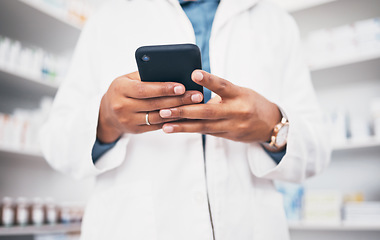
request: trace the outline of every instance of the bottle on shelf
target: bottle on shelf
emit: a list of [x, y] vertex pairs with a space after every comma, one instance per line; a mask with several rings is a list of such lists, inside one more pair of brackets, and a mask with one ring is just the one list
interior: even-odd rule
[[52, 198], [47, 198], [45, 201], [45, 206], [46, 218], [46, 222], [51, 225], [57, 224], [58, 222], [58, 214], [59, 216], [58, 208], [56, 204]]
[[35, 198], [33, 199], [32, 208], [32, 224], [38, 226], [40, 226], [44, 224], [45, 220], [44, 207], [43, 202], [41, 198]]
[[20, 197], [16, 199], [15, 217], [16, 215], [16, 224], [20, 226], [25, 226], [29, 224], [30, 220], [30, 207], [26, 198]]
[[5, 197], [2, 199], [0, 215], [1, 215], [1, 223], [3, 226], [10, 227], [14, 225], [15, 216], [15, 212], [13, 203], [13, 199], [9, 197]]

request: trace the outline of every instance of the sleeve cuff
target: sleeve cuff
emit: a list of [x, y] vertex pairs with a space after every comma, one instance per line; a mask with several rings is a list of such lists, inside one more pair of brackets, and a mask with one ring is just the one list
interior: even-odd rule
[[273, 160], [275, 163], [279, 164], [285, 155], [286, 153], [286, 148], [283, 150], [279, 152], [271, 152], [264, 148], [263, 148], [266, 152]]
[[93, 147], [92, 152], [92, 158], [94, 165], [100, 157], [116, 145], [116, 144], [119, 139], [118, 139], [114, 142], [108, 144], [100, 142], [97, 138], [96, 140]]

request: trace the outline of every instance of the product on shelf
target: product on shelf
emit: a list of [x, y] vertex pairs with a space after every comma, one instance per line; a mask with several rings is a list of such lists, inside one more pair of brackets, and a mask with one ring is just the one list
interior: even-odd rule
[[364, 194], [360, 192], [356, 192], [356, 193], [345, 194], [344, 198], [344, 202], [363, 202], [364, 200]]
[[20, 197], [16, 200], [15, 214], [16, 216], [16, 224], [22, 226], [24, 226], [28, 224], [30, 220], [30, 207], [28, 202], [26, 198]]
[[347, 202], [344, 206], [344, 219], [345, 223], [378, 224], [380, 224], [380, 202]]
[[45, 223], [45, 216], [43, 203], [42, 199], [38, 198], [34, 198], [33, 200], [31, 209], [32, 209], [31, 213], [32, 217], [32, 224], [35, 225], [39, 226]]
[[60, 205], [61, 207], [61, 221], [62, 223], [79, 222], [81, 221], [84, 213], [84, 209], [82, 205], [79, 205], [75, 203], [65, 203]]
[[12, 115], [0, 113], [0, 147], [8, 149], [23, 150], [37, 152], [39, 151], [38, 138], [39, 131], [42, 126], [48, 117], [51, 107], [53, 99], [49, 98], [44, 98], [40, 104], [40, 108], [35, 110], [15, 109]]
[[47, 223], [51, 225], [53, 225], [57, 223], [58, 221], [58, 215], [59, 217], [58, 211], [59, 211], [57, 206], [52, 198], [47, 198], [45, 201], [46, 220]]
[[306, 190], [304, 200], [304, 221], [310, 223], [336, 224], [341, 222], [342, 195], [339, 191], [327, 190]]
[[66, 74], [69, 63], [68, 59], [61, 57], [59, 57], [35, 47], [28, 47], [24, 46], [18, 41], [12, 40], [8, 38], [0, 36], [0, 67], [16, 74], [21, 74], [37, 80], [58, 85]]
[[369, 19], [361, 21], [355, 22], [354, 25], [356, 37], [355, 39], [357, 44], [357, 46], [360, 52], [368, 53], [377, 52], [380, 48], [380, 18], [376, 18], [372, 19]]
[[373, 129], [374, 135], [376, 139], [380, 140], [380, 98], [377, 98], [372, 100], [370, 110], [372, 119]]
[[25, 2], [30, 2], [31, 4], [38, 5], [42, 6], [49, 9], [49, 12], [51, 12], [58, 16], [78, 24], [83, 25], [91, 14], [95, 6], [98, 1], [80, 0], [28, 0]]
[[352, 141], [358, 142], [362, 142], [367, 140], [371, 137], [370, 126], [368, 119], [366, 117], [358, 115], [351, 115], [349, 119], [350, 131], [350, 137]]
[[345, 61], [348, 59], [363, 56], [371, 55], [375, 53], [380, 54], [380, 18], [375, 18], [356, 22], [353, 24], [349, 24], [331, 29], [321, 29], [310, 32], [303, 44], [309, 66], [319, 66], [331, 62]]
[[15, 212], [13, 203], [13, 199], [9, 197], [4, 197], [2, 200], [1, 205], [1, 209], [0, 213], [1, 217], [1, 225], [8, 227], [10, 227], [14, 225], [15, 219]]
[[51, 225], [59, 224], [60, 223], [65, 224], [81, 222], [84, 211], [83, 204], [66, 202], [58, 204], [50, 197], [44, 200], [41, 198], [36, 197], [31, 200], [26, 198], [20, 197], [14, 202], [12, 198], [8, 197], [4, 197], [0, 206], [0, 226], [10, 227], [15, 226], [23, 226], [32, 225], [39, 227], [46, 224]]
[[304, 188], [302, 185], [287, 183], [280, 182], [276, 183], [277, 190], [281, 193], [282, 193], [284, 201], [284, 207], [287, 219], [291, 221], [298, 221], [302, 220], [302, 204], [304, 193]]
[[370, 118], [366, 115], [350, 114], [349, 115], [347, 110], [340, 109], [335, 111], [330, 114], [331, 122], [331, 141], [334, 146], [338, 146], [346, 144], [348, 141], [352, 143], [364, 143], [371, 142], [373, 138], [380, 139], [380, 98], [376, 98], [371, 101], [370, 106]]
[[337, 110], [331, 114], [331, 122], [332, 124], [331, 129], [331, 133], [332, 141], [333, 145], [337, 145], [341, 144], [346, 143], [348, 135], [348, 127], [347, 123], [348, 119], [348, 116], [344, 110]]

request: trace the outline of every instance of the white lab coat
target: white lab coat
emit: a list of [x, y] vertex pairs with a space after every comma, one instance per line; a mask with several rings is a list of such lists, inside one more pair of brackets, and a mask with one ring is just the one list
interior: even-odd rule
[[117, 77], [137, 70], [134, 55], [135, 50], [142, 45], [186, 43], [195, 43], [195, 38], [192, 26], [177, 0], [122, 0], [106, 5], [88, 22], [80, 38], [68, 76], [59, 89], [51, 115], [41, 134], [43, 152], [52, 167], [78, 178], [96, 176], [96, 186], [87, 206], [83, 222], [82, 240], [126, 239], [137, 240], [211, 240], [213, 232], [209, 214], [208, 199], [211, 207], [212, 221], [216, 240], [245, 240], [258, 239], [273, 240], [288, 239], [288, 233], [281, 195], [274, 189], [273, 180], [281, 180], [299, 182], [321, 171], [329, 162], [329, 146], [326, 132], [307, 69], [299, 53], [299, 34], [294, 20], [286, 13], [269, 3], [255, 0], [222, 0], [215, 16], [210, 42], [210, 60], [212, 73], [238, 85], [253, 89], [281, 107], [285, 111], [290, 123], [286, 155], [277, 166], [258, 143], [241, 143], [207, 135], [206, 152], [206, 165], [204, 161], [201, 135], [184, 133], [168, 135], [161, 130], [137, 135], [124, 134], [117, 144], [94, 165], [90, 154], [95, 141], [100, 100], [112, 81]]

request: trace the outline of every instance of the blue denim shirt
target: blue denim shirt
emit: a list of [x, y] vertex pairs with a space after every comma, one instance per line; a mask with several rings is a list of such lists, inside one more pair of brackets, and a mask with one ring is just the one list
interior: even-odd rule
[[[201, 52], [202, 60], [202, 69], [208, 72], [211, 72], [210, 66], [209, 53], [209, 41], [211, 33], [212, 26], [216, 11], [218, 7], [220, 0], [203, 0], [191, 1], [179, 0], [181, 6], [191, 22], [194, 29], [196, 40], [196, 45], [200, 48]], [[92, 152], [92, 157], [94, 163], [106, 152], [110, 149], [115, 146], [116, 142], [109, 144], [103, 144], [96, 139]], [[266, 151], [276, 163], [279, 163], [285, 154], [286, 150], [278, 153], [274, 153]], [[206, 103], [211, 97], [211, 91], [204, 87], [204, 99]], [[205, 136], [203, 136], [203, 140], [205, 140]]]

